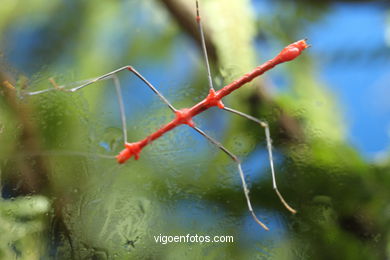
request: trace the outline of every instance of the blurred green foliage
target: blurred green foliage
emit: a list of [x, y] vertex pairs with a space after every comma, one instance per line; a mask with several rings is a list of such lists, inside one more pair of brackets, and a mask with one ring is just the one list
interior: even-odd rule
[[38, 195], [36, 196], [30, 196], [9, 200], [1, 200], [0, 205], [0, 230], [1, 234], [0, 241], [0, 255], [1, 259], [13, 259], [16, 257], [22, 259], [37, 259], [44, 254], [43, 245], [46, 241], [40, 236], [45, 230], [45, 222], [44, 214], [49, 212], [49, 203], [47, 198]]
[[[389, 238], [389, 159], [380, 165], [366, 162], [357, 151], [346, 142], [343, 120], [331, 94], [317, 77], [315, 65], [308, 51], [297, 60], [278, 68], [290, 78], [289, 92], [278, 96], [267, 95], [267, 80], [260, 79], [227, 98], [225, 104], [265, 119], [270, 123], [275, 147], [283, 161], [277, 164], [278, 187], [299, 213], [293, 217], [282, 207], [273, 192], [268, 167], [257, 170], [262, 177], [251, 177], [251, 194], [256, 210], [271, 227], [271, 232], [262, 231], [249, 216], [234, 164], [222, 153], [184, 127], [168, 134], [143, 151], [141, 159], [120, 166], [103, 156], [114, 156], [122, 147], [122, 137], [112, 81], [107, 80], [75, 93], [52, 92], [32, 97], [20, 95], [25, 89], [29, 91], [52, 88], [47, 78], [53, 77], [58, 84], [67, 84], [102, 74], [127, 64], [135, 66], [178, 106], [190, 106], [207, 94], [207, 82], [201, 53], [189, 35], [191, 29], [181, 27], [181, 18], [168, 9], [170, 3], [194, 14], [193, 1], [117, 1], [2, 0], [0, 7], [0, 47], [7, 55], [25, 51], [29, 56], [16, 65], [5, 54], [0, 70], [1, 83], [6, 80], [17, 86], [15, 92], [2, 83], [0, 91], [0, 171], [3, 198], [0, 203], [0, 256], [4, 259], [239, 259], [387, 259], [390, 253]], [[230, 82], [255, 67], [262, 56], [253, 46], [255, 38], [262, 34], [283, 46], [295, 40], [304, 20], [315, 20], [327, 11], [325, 3], [281, 1], [272, 25], [254, 15], [250, 1], [204, 0], [201, 4], [202, 17], [208, 39], [215, 51], [212, 61], [214, 80], [219, 87]], [[155, 97], [146, 99], [147, 88], [124, 72], [120, 76], [124, 88], [127, 105], [129, 141], [142, 138], [173, 117]], [[198, 118], [198, 123], [243, 159], [260, 147], [265, 147], [263, 130], [245, 120], [214, 110]], [[203, 235], [234, 235], [235, 243], [208, 244], [184, 243], [162, 245], [155, 242], [154, 235], [185, 235], [189, 233]], [[35, 43], [10, 46], [12, 37], [33, 31], [38, 35]], [[287, 13], [279, 20], [278, 12]]]

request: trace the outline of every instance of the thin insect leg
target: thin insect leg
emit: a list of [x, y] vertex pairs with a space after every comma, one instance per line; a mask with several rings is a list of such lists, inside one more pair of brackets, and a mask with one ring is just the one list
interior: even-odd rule
[[[21, 95], [33, 96], [41, 94], [52, 91], [58, 91], [71, 92], [71, 90], [66, 88], [65, 84], [61, 86], [56, 83], [54, 79], [55, 78], [49, 78], [49, 80], [50, 84], [55, 88], [50, 88], [41, 90], [28, 92], [23, 90], [21, 93], [23, 94]], [[96, 78], [92, 78], [92, 79], [83, 80], [83, 81], [74, 82], [75, 86], [78, 83], [83, 84], [80, 82], [88, 82], [95, 79]], [[108, 79], [109, 78], [105, 78], [104, 80]]]
[[273, 161], [272, 144], [272, 140], [270, 136], [270, 134], [269, 127], [267, 123], [249, 115], [239, 111], [227, 107], [223, 107], [224, 110], [238, 115], [255, 122], [265, 129], [266, 140], [267, 144], [267, 148], [268, 152], [271, 171], [272, 176], [273, 188], [275, 191], [280, 200], [286, 208], [287, 209], [294, 214], [296, 213], [296, 210], [289, 206], [279, 191], [277, 187]]
[[269, 229], [264, 223], [260, 221], [254, 212], [254, 211], [252, 207], [251, 202], [249, 195], [249, 191], [245, 178], [241, 165], [241, 163], [237, 156], [235, 155], [226, 148], [220, 143], [208, 135], [200, 129], [197, 127], [193, 127], [196, 131], [206, 138], [209, 141], [215, 145], [229, 156], [233, 161], [237, 163], [238, 167], [239, 174], [242, 182], [242, 185], [249, 210], [252, 216], [257, 223], [266, 230], [270, 230]]
[[23, 91], [22, 94], [23, 95], [31, 96], [36, 95], [42, 94], [48, 92], [56, 90], [56, 91], [59, 89], [53, 88], [55, 89], [51, 88], [50, 88], [48, 89], [47, 89], [36, 91], [29, 92]]
[[[131, 66], [125, 66], [115, 70], [93, 79], [88, 81], [85, 83], [65, 91], [74, 92], [75, 92], [83, 88], [96, 82], [110, 78], [115, 74], [125, 70], [127, 70], [131, 72], [135, 75], [147, 85], [174, 113], [176, 110], [173, 106], [156, 88], [145, 78], [136, 70]], [[24, 94], [30, 95], [34, 95], [39, 94], [53, 90], [57, 90], [55, 89], [45, 89], [47, 90], [43, 90], [34, 92], [28, 92]]]
[[124, 143], [127, 143], [127, 133], [126, 120], [125, 109], [123, 99], [123, 97], [120, 84], [118, 77], [114, 74], [113, 76], [113, 80], [115, 85], [117, 96], [120, 112], [123, 133]]
[[211, 72], [209, 62], [205, 40], [203, 28], [202, 23], [201, 25], [201, 20], [199, 8], [199, 4], [198, 0], [196, 0], [196, 19], [201, 39], [202, 50], [204, 55], [207, 70], [209, 85], [210, 89], [214, 90], [211, 74]]
[[[22, 94], [30, 96], [37, 95], [48, 92], [53, 91], [73, 92], [78, 91], [73, 89], [75, 88], [66, 89], [67, 85], [58, 85], [52, 77], [48, 79], [50, 83], [54, 88], [50, 88], [42, 90], [35, 91], [31, 92], [23, 91]], [[73, 81], [72, 85], [82, 84], [79, 86], [85, 85], [85, 84], [89, 85], [98, 81], [103, 80], [107, 80], [112, 78], [112, 75], [111, 75], [98, 80], [97, 79], [99, 78], [94, 78], [80, 81], [74, 82]]]
[[127, 66], [125, 66], [120, 68], [105, 74], [101, 76], [95, 78], [81, 85], [70, 89], [69, 91], [74, 92], [87, 86], [94, 83], [104, 79], [109, 78], [113, 75], [120, 72], [128, 69]]
[[126, 66], [126, 70], [127, 69], [137, 76], [140, 79], [157, 95], [158, 95], [161, 100], [174, 112], [176, 112], [176, 110], [170, 102], [145, 78], [136, 70], [131, 66]]
[[23, 92], [24, 96], [25, 95], [31, 96], [40, 94], [55, 90], [59, 90], [55, 88], [48, 88], [50, 89], [38, 90], [40, 91], [27, 92]]

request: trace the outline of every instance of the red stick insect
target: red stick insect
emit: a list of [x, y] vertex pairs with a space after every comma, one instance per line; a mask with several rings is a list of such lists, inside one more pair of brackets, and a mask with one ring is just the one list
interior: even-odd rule
[[[194, 117], [212, 107], [216, 106], [225, 111], [232, 113], [250, 120], [260, 125], [265, 131], [266, 141], [272, 177], [273, 188], [283, 205], [291, 212], [295, 215], [296, 212], [283, 198], [277, 187], [273, 162], [272, 147], [269, 127], [266, 122], [234, 109], [225, 106], [222, 101], [223, 98], [277, 65], [295, 59], [300, 55], [302, 51], [309, 47], [305, 40], [300, 40], [285, 47], [277, 56], [261, 65], [219, 90], [214, 90], [210, 69], [203, 30], [200, 17], [198, 0], [196, 0], [196, 20], [201, 39], [201, 43], [208, 75], [209, 93], [207, 97], [195, 105], [189, 108], [177, 109], [144, 77], [136, 70], [131, 66], [125, 66], [93, 79], [87, 81], [83, 84], [70, 89], [65, 89], [64, 86], [56, 86], [53, 81], [55, 88], [32, 92], [27, 92], [26, 95], [35, 95], [54, 90], [58, 90], [74, 92], [94, 83], [102, 80], [113, 79], [116, 88], [120, 110], [125, 148], [116, 156], [117, 162], [121, 164], [124, 163], [133, 156], [137, 161], [143, 148], [176, 127], [183, 125], [188, 125], [229, 156], [237, 165], [244, 193], [249, 211], [256, 222], [266, 230], [269, 230], [267, 226], [259, 220], [252, 208], [249, 192], [240, 161], [238, 157], [213, 138], [197, 127], [193, 120]], [[140, 141], [128, 143], [127, 139], [126, 118], [121, 89], [119, 80], [116, 74], [126, 70], [131, 72], [147, 85], [172, 111], [176, 115], [174, 119]]]

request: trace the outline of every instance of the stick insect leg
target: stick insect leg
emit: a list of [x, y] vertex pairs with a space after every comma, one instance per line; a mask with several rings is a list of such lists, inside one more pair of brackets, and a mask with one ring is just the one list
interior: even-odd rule
[[275, 174], [273, 161], [272, 146], [272, 141], [270, 135], [269, 127], [267, 123], [249, 115], [239, 111], [226, 107], [222, 108], [226, 111], [230, 112], [243, 117], [252, 121], [258, 124], [265, 129], [266, 140], [267, 144], [267, 148], [268, 152], [271, 171], [272, 176], [273, 188], [282, 203], [286, 208], [288, 210], [295, 215], [296, 211], [296, 210], [289, 206], [279, 191], [277, 187]]
[[88, 80], [84, 83], [80, 85], [70, 89], [66, 89], [65, 86], [58, 86], [52, 77], [49, 79], [50, 83], [55, 87], [52, 89], [47, 89], [34, 92], [25, 92], [25, 94], [30, 95], [35, 95], [44, 93], [50, 91], [54, 90], [70, 92], [75, 92], [87, 86], [102, 80], [113, 79], [116, 90], [120, 112], [124, 142], [127, 143], [127, 132], [125, 110], [124, 105], [120, 83], [117, 74], [122, 71], [127, 70], [131, 72], [135, 75], [149, 87], [174, 113], [176, 110], [173, 106], [153, 85], [136, 70], [131, 66], [125, 66], [120, 68], [93, 79]]
[[209, 88], [212, 90], [214, 90], [211, 74], [211, 72], [208, 58], [207, 49], [206, 47], [204, 34], [203, 27], [201, 23], [201, 18], [199, 8], [199, 4], [198, 0], [196, 0], [196, 19], [200, 36], [201, 39], [202, 51], [203, 52], [207, 70], [208, 80], [209, 84]]
[[[117, 98], [119, 107], [121, 120], [123, 135], [124, 142], [126, 145], [127, 141], [127, 132], [126, 119], [125, 110], [121, 88], [120, 82], [116, 74], [112, 74], [112, 75], [105, 78], [103, 79], [112, 79], [114, 83], [116, 91]], [[55, 82], [54, 78], [49, 78], [49, 81], [53, 86], [56, 90], [68, 92], [72, 91], [61, 87]]]
[[117, 97], [120, 111], [120, 114], [122, 126], [123, 136], [124, 142], [126, 145], [127, 141], [127, 131], [126, 120], [125, 109], [124, 105], [122, 92], [121, 89], [120, 82], [116, 74], [114, 74], [112, 78], [113, 78], [114, 83], [116, 90]]
[[235, 155], [226, 148], [220, 143], [208, 135], [200, 129], [197, 127], [193, 127], [195, 130], [220, 149], [230, 157], [233, 161], [237, 163], [238, 167], [239, 174], [241, 179], [242, 185], [244, 192], [248, 208], [252, 216], [257, 223], [266, 230], [270, 230], [269, 229], [264, 223], [260, 221], [254, 212], [253, 207], [252, 209], [251, 201], [249, 195], [249, 191], [245, 178], [241, 165], [241, 163], [237, 156]]
[[103, 75], [87, 81], [85, 83], [70, 89], [64, 89], [64, 86], [58, 86], [58, 88], [41, 90], [40, 91], [30, 92], [25, 92], [26, 95], [34, 95], [44, 93], [49, 91], [61, 89], [68, 92], [74, 92], [79, 90], [87, 86], [99, 81], [104, 80], [111, 78], [112, 78], [113, 75], [125, 70], [127, 70], [131, 72], [147, 85], [174, 113], [176, 110], [170, 102], [144, 77], [136, 70], [131, 66], [125, 66], [110, 72]]

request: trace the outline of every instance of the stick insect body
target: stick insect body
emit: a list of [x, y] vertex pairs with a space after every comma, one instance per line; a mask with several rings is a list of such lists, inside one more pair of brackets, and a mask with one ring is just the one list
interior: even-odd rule
[[[206, 98], [190, 108], [176, 109], [153, 85], [136, 70], [131, 66], [125, 66], [103, 75], [88, 81], [81, 85], [70, 89], [66, 89], [62, 86], [57, 86], [53, 84], [56, 88], [26, 93], [28, 95], [34, 95], [43, 93], [52, 90], [60, 90], [74, 92], [94, 83], [106, 79], [112, 78], [116, 87], [122, 124], [125, 148], [116, 156], [117, 162], [121, 164], [134, 156], [137, 161], [143, 148], [176, 127], [184, 124], [188, 125], [229, 156], [237, 165], [248, 208], [255, 221], [266, 230], [269, 228], [262, 222], [258, 218], [254, 212], [249, 195], [249, 190], [244, 175], [239, 158], [220, 143], [196, 126], [192, 118], [212, 107], [216, 106], [225, 111], [232, 113], [250, 120], [260, 125], [265, 131], [266, 141], [272, 177], [273, 188], [284, 206], [292, 213], [297, 213], [284, 199], [277, 188], [273, 162], [271, 138], [269, 128], [267, 123], [237, 110], [225, 106], [222, 102], [223, 98], [277, 65], [297, 58], [308, 46], [305, 40], [301, 40], [291, 44], [284, 48], [277, 56], [254, 69], [221, 89], [216, 91], [213, 86], [203, 31], [199, 9], [198, 1], [196, 0], [196, 19], [201, 39], [202, 49], [204, 56], [208, 74], [209, 88], [209, 93]], [[150, 88], [175, 114], [175, 118], [147, 137], [137, 142], [128, 143], [127, 139], [126, 120], [124, 107], [120, 84], [116, 74], [126, 70], [132, 72]]]

